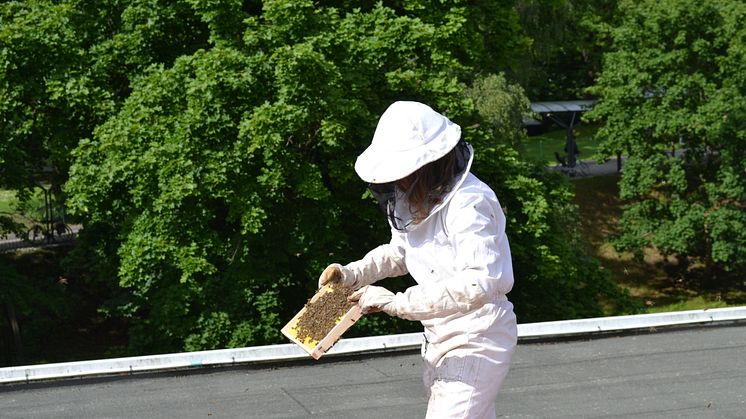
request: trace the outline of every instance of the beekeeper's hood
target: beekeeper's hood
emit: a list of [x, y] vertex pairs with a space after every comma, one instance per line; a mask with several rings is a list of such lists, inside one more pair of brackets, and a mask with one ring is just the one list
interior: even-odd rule
[[380, 184], [402, 179], [421, 167], [442, 157], [455, 147], [461, 137], [461, 127], [424, 104], [408, 101], [398, 101], [389, 106], [380, 118], [370, 146], [356, 159], [355, 170], [361, 179], [369, 183]]
[[460, 139], [460, 127], [427, 106], [416, 102], [395, 102], [381, 116], [371, 145], [358, 157], [355, 167], [356, 171], [361, 178], [369, 183], [370, 190], [389, 219], [392, 228], [403, 232], [415, 230], [419, 224], [412, 223], [412, 216], [406, 203], [408, 191], [402, 191], [395, 187], [395, 182], [413, 173], [423, 166], [439, 159], [455, 148], [458, 149], [451, 186], [445, 196], [441, 197], [440, 203], [430, 210], [427, 218], [438, 212], [450, 199], [454, 192], [466, 178], [473, 160], [473, 148]]

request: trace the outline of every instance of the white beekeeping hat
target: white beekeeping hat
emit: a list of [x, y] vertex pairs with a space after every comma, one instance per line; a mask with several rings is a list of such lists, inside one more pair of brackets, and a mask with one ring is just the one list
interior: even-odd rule
[[357, 158], [355, 165], [356, 172], [365, 181], [371, 183], [386, 183], [404, 178], [421, 167], [442, 157], [454, 148], [460, 140], [461, 132], [460, 126], [454, 123], [425, 104], [409, 101], [398, 101], [389, 106], [380, 118], [370, 146]]

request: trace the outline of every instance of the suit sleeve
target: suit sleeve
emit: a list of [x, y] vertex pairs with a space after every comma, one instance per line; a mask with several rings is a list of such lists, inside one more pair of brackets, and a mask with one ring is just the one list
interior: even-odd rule
[[404, 260], [405, 253], [403, 247], [397, 244], [395, 235], [391, 242], [377, 247], [366, 254], [362, 259], [350, 263], [345, 266], [354, 276], [353, 288], [357, 289], [388, 277], [402, 276], [408, 273]]

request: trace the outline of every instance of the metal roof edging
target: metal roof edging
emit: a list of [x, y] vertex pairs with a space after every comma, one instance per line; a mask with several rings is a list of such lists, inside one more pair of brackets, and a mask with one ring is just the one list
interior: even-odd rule
[[[154, 355], [10, 367], [0, 368], [0, 384], [6, 384], [81, 377], [113, 375], [128, 375], [144, 372], [152, 372], [212, 366], [227, 366], [241, 364], [308, 359], [308, 354], [294, 343], [251, 347]], [[746, 306], [672, 312], [530, 323], [518, 325], [518, 339], [546, 338], [650, 328], [733, 321], [746, 319]], [[379, 351], [415, 349], [424, 341], [422, 332], [393, 335], [340, 339], [327, 355], [340, 355]]]

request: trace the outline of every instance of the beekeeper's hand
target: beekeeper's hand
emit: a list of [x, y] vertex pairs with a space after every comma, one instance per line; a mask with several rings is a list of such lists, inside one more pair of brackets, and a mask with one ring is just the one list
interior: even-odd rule
[[344, 266], [337, 263], [333, 263], [328, 266], [321, 274], [318, 281], [318, 287], [320, 288], [329, 283], [335, 283], [352, 288], [355, 284], [355, 276], [349, 269]]
[[353, 293], [348, 297], [348, 301], [355, 302], [361, 307], [363, 314], [378, 312], [382, 311], [392, 316], [396, 316], [396, 308], [394, 302], [395, 294], [388, 290], [382, 287], [369, 285], [359, 289]]

